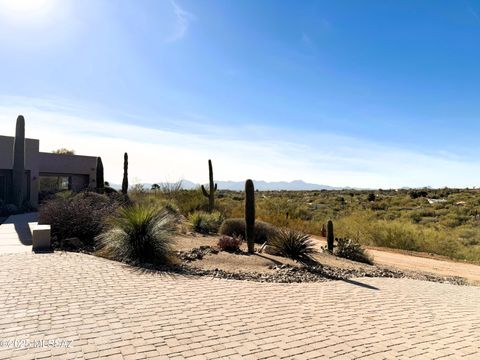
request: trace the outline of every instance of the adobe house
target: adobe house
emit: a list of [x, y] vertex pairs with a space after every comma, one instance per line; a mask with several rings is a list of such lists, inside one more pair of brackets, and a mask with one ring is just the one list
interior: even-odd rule
[[[66, 190], [79, 191], [89, 188], [96, 188], [96, 175], [97, 157], [74, 155], [46, 153], [39, 151], [39, 139], [25, 139], [24, 122], [23, 116], [18, 116], [15, 137], [0, 136], [0, 203], [8, 204], [17, 202], [15, 194], [22, 194], [23, 201], [29, 201], [33, 207], [38, 207], [39, 191], [55, 191]], [[18, 176], [23, 172], [24, 177]], [[21, 169], [16, 171], [13, 169]]]

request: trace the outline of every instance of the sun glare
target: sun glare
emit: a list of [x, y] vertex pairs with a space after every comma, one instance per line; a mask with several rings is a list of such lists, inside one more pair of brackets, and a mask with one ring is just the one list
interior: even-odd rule
[[54, 6], [55, 0], [0, 0], [0, 12], [8, 16], [41, 16], [49, 12]]

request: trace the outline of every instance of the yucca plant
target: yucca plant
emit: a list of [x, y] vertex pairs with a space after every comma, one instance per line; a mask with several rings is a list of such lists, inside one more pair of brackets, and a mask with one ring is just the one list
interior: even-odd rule
[[140, 205], [136, 204], [131, 206], [121, 208], [116, 216], [112, 217], [109, 223], [110, 229], [96, 238], [100, 248], [99, 254], [120, 261], [131, 261], [143, 263], [164, 264], [168, 263], [172, 260], [173, 248], [173, 234], [174, 228], [172, 215], [165, 209], [159, 209], [152, 206]]
[[314, 245], [309, 235], [303, 233], [292, 229], [285, 228], [278, 231], [277, 233], [268, 244], [271, 247], [275, 250], [275, 252], [282, 256], [297, 260], [307, 260], [315, 252]]

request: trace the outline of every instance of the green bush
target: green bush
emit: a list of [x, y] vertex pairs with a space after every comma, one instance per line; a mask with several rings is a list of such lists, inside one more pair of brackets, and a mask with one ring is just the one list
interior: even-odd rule
[[[233, 236], [235, 235], [240, 236], [245, 239], [245, 220], [241, 218], [233, 218], [229, 219], [226, 219], [222, 224], [219, 230], [219, 233], [224, 235]], [[273, 238], [276, 234], [278, 230], [272, 225], [268, 223], [260, 221], [255, 221], [255, 243], [264, 243], [268, 241]]]
[[142, 263], [167, 264], [171, 262], [173, 258], [173, 236], [174, 229], [173, 218], [167, 209], [159, 209], [155, 207], [143, 206], [137, 204], [120, 209], [116, 215], [111, 217], [109, 223], [110, 227], [107, 231], [97, 236], [96, 240], [99, 246], [99, 254], [108, 258], [121, 261], [130, 261]]
[[278, 231], [276, 235], [269, 241], [268, 245], [273, 248], [275, 252], [282, 256], [298, 260], [304, 260], [309, 259], [311, 255], [315, 252], [314, 245], [309, 235], [303, 233], [295, 230], [285, 228]]
[[358, 243], [349, 239], [336, 238], [337, 245], [334, 249], [334, 254], [339, 257], [345, 258], [350, 260], [369, 264], [373, 264], [373, 260], [366, 252], [364, 248]]
[[197, 211], [189, 215], [189, 220], [191, 224], [194, 231], [204, 234], [209, 234], [218, 233], [219, 228], [223, 221], [223, 216], [220, 212], [216, 211], [209, 213], [201, 211]]

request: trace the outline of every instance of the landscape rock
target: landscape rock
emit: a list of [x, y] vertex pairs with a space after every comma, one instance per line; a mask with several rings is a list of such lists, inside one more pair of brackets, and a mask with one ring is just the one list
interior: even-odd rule
[[462, 278], [458, 277], [445, 277], [429, 274], [410, 272], [387, 268], [383, 268], [376, 266], [370, 266], [361, 269], [343, 268], [320, 264], [310, 265], [294, 266], [286, 264], [267, 266], [275, 273], [239, 272], [228, 272], [217, 268], [213, 270], [201, 269], [190, 266], [191, 261], [200, 260], [205, 256], [211, 254], [218, 254], [220, 250], [211, 246], [200, 246], [199, 248], [195, 248], [188, 251], [180, 251], [176, 254], [184, 261], [181, 265], [173, 268], [164, 268], [164, 270], [171, 271], [183, 274], [202, 276], [210, 276], [214, 278], [219, 278], [263, 282], [286, 283], [319, 282], [334, 280], [345, 280], [353, 278], [368, 277], [410, 278], [427, 281], [439, 282], [460, 285], [465, 285], [466, 281]]

